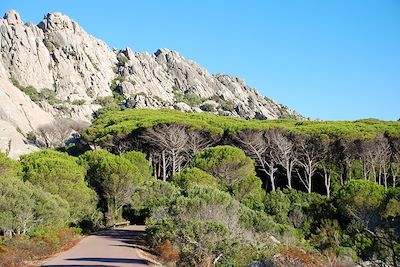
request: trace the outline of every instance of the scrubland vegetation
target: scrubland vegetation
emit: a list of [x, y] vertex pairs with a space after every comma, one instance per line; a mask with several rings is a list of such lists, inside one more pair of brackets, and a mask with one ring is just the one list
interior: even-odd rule
[[[351, 122], [296, 121], [290, 120], [262, 121], [237, 119], [206, 114], [183, 113], [170, 110], [128, 110], [109, 112], [101, 115], [83, 134], [79, 143], [56, 150], [44, 150], [24, 156], [18, 161], [11, 160], [6, 155], [0, 154], [0, 231], [4, 236], [0, 241], [0, 259], [13, 258], [19, 264], [24, 261], [16, 256], [23, 246], [30, 252], [33, 241], [42, 251], [52, 251], [46, 244], [65, 245], [65, 231], [72, 237], [78, 229], [91, 231], [112, 225], [121, 220], [146, 223], [149, 245], [169, 266], [351, 266], [364, 260], [379, 266], [400, 266], [400, 192], [398, 179], [400, 175], [400, 122], [387, 122], [370, 119]], [[40, 257], [44, 252], [25, 253], [25, 260]]]

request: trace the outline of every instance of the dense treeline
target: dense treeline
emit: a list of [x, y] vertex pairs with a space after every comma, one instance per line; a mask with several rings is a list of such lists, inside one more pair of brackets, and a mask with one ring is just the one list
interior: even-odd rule
[[12, 160], [0, 152], [0, 232], [3, 236], [0, 240], [0, 266], [25, 266], [26, 260], [30, 260], [48, 256], [73, 239], [76, 233], [82, 230], [91, 231], [107, 227], [122, 219], [123, 208], [131, 203], [134, 192], [145, 180], [154, 179], [148, 162], [143, 153], [131, 151], [120, 157], [103, 150], [88, 151], [79, 157], [74, 157], [64, 153], [48, 149], [22, 156], [19, 161]]
[[[301, 232], [301, 236], [331, 259], [345, 255], [349, 258], [376, 259], [396, 265], [399, 249], [398, 207], [398, 178], [400, 174], [400, 123], [375, 120], [343, 121], [334, 122], [278, 120], [272, 121], [243, 120], [206, 114], [191, 114], [168, 110], [131, 110], [120, 112], [112, 112], [101, 116], [83, 136], [86, 143], [93, 147], [100, 146], [118, 155], [130, 150], [139, 150], [146, 153], [154, 172], [154, 176], [165, 181], [172, 181], [190, 195], [190, 183], [211, 186], [229, 193], [233, 199], [255, 211], [262, 211], [272, 216], [275, 223], [293, 227]], [[175, 236], [174, 245], [199, 241], [187, 240], [183, 242], [177, 232], [167, 228], [162, 233], [172, 231]], [[168, 208], [174, 210], [176, 203], [170, 203]], [[265, 190], [260, 190], [261, 178]], [[174, 225], [178, 223], [173, 212]], [[166, 241], [161, 238], [158, 243]]]
[[48, 226], [57, 227], [73, 226], [93, 230], [112, 225], [120, 220], [146, 220], [149, 244], [168, 265], [187, 266], [349, 266], [358, 261], [370, 261], [374, 264], [398, 266], [400, 249], [400, 190], [398, 186], [400, 141], [400, 123], [365, 120], [351, 122], [248, 121], [205, 114], [190, 114], [167, 110], [130, 110], [122, 112], [113, 112], [102, 114], [84, 134], [81, 143], [58, 149], [71, 154], [50, 150], [44, 150], [24, 156], [17, 162], [0, 153], [0, 232], [9, 238], [0, 241], [0, 245], [9, 243], [13, 235], [24, 234], [32, 238]]
[[[324, 192], [329, 196], [337, 183], [341, 186], [354, 178], [375, 179], [378, 184], [395, 187], [400, 173], [400, 122], [385, 122], [371, 119], [352, 122], [342, 121], [334, 122], [282, 120], [266, 121], [237, 119], [206, 114], [186, 113], [170, 110], [128, 110], [120, 112], [111, 112], [101, 116], [83, 136], [85, 141], [92, 146], [99, 146], [118, 154], [131, 150], [138, 150], [146, 153], [155, 171], [155, 177], [165, 180], [184, 169], [191, 161], [195, 153], [207, 147], [223, 144], [234, 145], [244, 150], [256, 163], [258, 172], [264, 179], [265, 186], [274, 191], [278, 185], [284, 188], [297, 188], [302, 190]], [[318, 188], [314, 189], [313, 182], [317, 179]]]

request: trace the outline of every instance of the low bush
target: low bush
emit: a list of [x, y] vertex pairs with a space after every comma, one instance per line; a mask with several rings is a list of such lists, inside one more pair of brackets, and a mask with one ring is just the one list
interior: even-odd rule
[[37, 228], [37, 229], [24, 235], [18, 235], [11, 239], [0, 238], [0, 266], [28, 266], [30, 261], [43, 259], [61, 250], [69, 247], [77, 241], [81, 231], [79, 228]]

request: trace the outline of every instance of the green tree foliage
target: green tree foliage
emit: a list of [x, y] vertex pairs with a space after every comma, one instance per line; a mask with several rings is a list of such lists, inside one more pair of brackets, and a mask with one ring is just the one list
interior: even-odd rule
[[137, 167], [139, 171], [139, 174], [145, 179], [147, 179], [151, 177], [153, 171], [150, 165], [148, 159], [147, 161], [146, 156], [144, 153], [136, 151], [131, 151], [124, 153], [122, 156], [127, 159]]
[[23, 182], [20, 178], [12, 177], [0, 177], [0, 230], [6, 235], [10, 236], [17, 233], [25, 233], [35, 227], [42, 226], [40, 227], [49, 226], [58, 227], [65, 226], [69, 218], [69, 207], [67, 202], [56, 195], [51, 194], [42, 190], [40, 187], [34, 186], [28, 182]]
[[289, 224], [300, 230], [305, 235], [309, 235], [312, 224], [316, 222], [318, 215], [317, 210], [325, 203], [327, 198], [316, 193], [307, 193], [295, 190], [296, 189], [286, 189], [268, 193], [265, 199], [265, 209], [266, 213], [272, 215], [278, 223]]
[[7, 155], [2, 152], [0, 152], [0, 176], [6, 176], [11, 175], [9, 176], [17, 175], [20, 170], [20, 165], [18, 161], [13, 160], [7, 156]]
[[[168, 206], [156, 209], [146, 223], [152, 242], [156, 244], [169, 240], [179, 249], [180, 257], [179, 265], [186, 266], [213, 266], [211, 265], [224, 266], [241, 262], [245, 266], [249, 264], [254, 257], [265, 256], [278, 248], [279, 241], [272, 242], [271, 235], [280, 238], [279, 231], [280, 227], [267, 216], [252, 210], [236, 201], [228, 194], [213, 187], [194, 185], [187, 190], [187, 196], [182, 196]], [[247, 252], [244, 256], [243, 251]]]
[[394, 190], [386, 191], [384, 187], [374, 182], [366, 180], [352, 180], [343, 188], [339, 192], [335, 200], [338, 210], [347, 221], [347, 231], [352, 238], [349, 243], [353, 245], [361, 257], [368, 259], [376, 259], [394, 266], [398, 266], [400, 262], [400, 230], [399, 226], [400, 218], [396, 204], [398, 204], [400, 194]]
[[384, 187], [373, 182], [365, 180], [351, 180], [343, 189], [339, 191], [336, 201], [337, 201], [337, 206], [341, 213], [347, 218], [362, 224], [366, 227], [374, 227], [379, 221], [379, 216], [382, 204], [385, 198], [386, 192]]
[[22, 181], [17, 178], [10, 177], [8, 178], [2, 177], [0, 180], [0, 191], [1, 189], [0, 197], [0, 224], [2, 227], [2, 231], [8, 235], [14, 234], [14, 231], [18, 233], [26, 232], [33, 223], [34, 218], [33, 214], [34, 202], [32, 189], [25, 185]]
[[383, 214], [382, 214], [384, 218], [395, 218], [400, 216], [400, 189], [398, 188], [394, 188], [387, 191], [386, 198], [384, 202], [384, 207]]
[[191, 168], [187, 168], [180, 173], [176, 174], [173, 178], [173, 182], [185, 190], [196, 184], [203, 185], [214, 186], [212, 187], [220, 188], [220, 186], [217, 179], [210, 174], [196, 167], [189, 167]]
[[[104, 150], [96, 150], [87, 152], [81, 157], [82, 163], [87, 169], [87, 178], [90, 184], [96, 191], [100, 197], [102, 209], [107, 212], [106, 217], [107, 224], [112, 224], [121, 218], [122, 214], [122, 208], [126, 205], [130, 204], [132, 195], [134, 191], [145, 179], [139, 169], [128, 157], [134, 158], [133, 153], [131, 156], [125, 157], [118, 156]], [[145, 166], [149, 166], [147, 162]]]
[[192, 165], [211, 174], [218, 179], [222, 186], [226, 187], [228, 191], [232, 191], [233, 185], [243, 179], [255, 174], [254, 162], [251, 158], [247, 157], [241, 149], [230, 146], [218, 146], [214, 147], [208, 148], [203, 151], [196, 154]]
[[85, 173], [85, 169], [77, 163], [77, 159], [64, 153], [48, 150], [44, 150], [23, 156], [22, 155], [21, 160], [24, 180], [30, 182], [34, 185], [42, 187], [46, 191], [52, 194], [57, 195], [68, 202], [70, 216], [69, 221], [73, 223], [77, 223], [83, 219], [93, 214], [96, 210], [97, 197], [94, 191], [90, 189], [84, 179]]
[[264, 200], [266, 195], [264, 190], [262, 187], [262, 183], [259, 177], [254, 175], [250, 175], [241, 180], [234, 184], [232, 189], [232, 193], [237, 200], [244, 204], [248, 207], [255, 210], [264, 210]]
[[167, 206], [174, 202], [180, 194], [180, 190], [175, 186], [171, 183], [165, 181], [157, 180], [147, 180], [146, 182], [135, 190], [132, 196], [131, 208], [136, 212], [143, 214], [148, 217], [152, 211], [156, 208], [163, 206]]
[[265, 195], [265, 192], [262, 188], [262, 183], [260, 179], [255, 176], [255, 170], [254, 161], [246, 155], [241, 149], [230, 146], [217, 146], [215, 147], [208, 148], [203, 151], [196, 154], [192, 164], [193, 166], [211, 174], [214, 177], [216, 177], [221, 188], [231, 193], [236, 199], [245, 204], [252, 209], [263, 210], [263, 203]]
[[277, 120], [246, 120], [224, 116], [218, 116], [206, 113], [185, 113], [173, 110], [161, 109], [157, 110], [149, 109], [143, 109], [137, 110], [129, 109], [122, 111], [114, 111], [101, 115], [92, 125], [84, 135], [84, 140], [92, 142], [101, 143], [112, 140], [113, 136], [126, 136], [140, 129], [162, 124], [176, 124], [185, 125], [191, 128], [202, 129], [203, 131], [222, 136], [225, 133], [234, 133], [246, 130], [265, 130], [273, 128], [277, 128], [285, 130], [293, 134], [302, 134], [329, 137], [332, 139], [371, 139], [382, 133], [385, 133], [393, 137], [400, 137], [400, 122], [396, 121], [392, 121], [388, 122], [370, 119], [366, 120], [348, 121], [315, 121]]

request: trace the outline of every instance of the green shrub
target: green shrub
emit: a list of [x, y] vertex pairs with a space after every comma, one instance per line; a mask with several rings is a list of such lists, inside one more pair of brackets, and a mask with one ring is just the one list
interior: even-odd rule
[[83, 99], [77, 99], [71, 102], [72, 105], [80, 105], [78, 106], [83, 105], [87, 102]]
[[215, 110], [215, 109], [214, 105], [213, 105], [209, 103], [204, 103], [206, 104], [202, 104], [200, 107], [201, 110], [208, 112], [214, 112]]
[[190, 92], [183, 94], [179, 93], [178, 91], [174, 91], [175, 101], [178, 102], [183, 102], [187, 104], [192, 107], [195, 106], [197, 106], [202, 103], [203, 99], [201, 97], [194, 93]]
[[208, 148], [203, 151], [196, 154], [194, 159], [192, 165], [209, 173], [218, 179], [221, 184], [231, 191], [234, 183], [253, 175], [255, 175], [255, 170], [254, 161], [246, 155], [241, 149], [230, 146], [217, 146], [215, 147]]
[[[190, 266], [207, 265], [216, 260], [218, 266], [224, 266], [231, 263], [239, 262], [245, 267], [256, 257], [269, 256], [273, 255], [273, 251], [278, 249], [278, 243], [271, 242], [271, 233], [280, 239], [280, 227], [267, 215], [250, 209], [233, 199], [229, 194], [212, 187], [206, 186], [194, 185], [187, 190], [186, 195], [179, 197], [168, 205], [154, 210], [151, 217], [146, 221], [147, 229], [151, 244], [156, 247], [168, 239], [179, 252], [180, 258], [177, 265]], [[289, 235], [290, 231], [284, 231]]]
[[122, 53], [118, 53], [117, 58], [118, 62], [124, 64], [128, 62], [130, 60]]
[[235, 104], [230, 100], [220, 100], [219, 102], [221, 107], [223, 110], [233, 112], [235, 107]]
[[41, 101], [44, 100], [48, 103], [53, 106], [57, 104], [61, 104], [62, 102], [61, 100], [57, 98], [55, 92], [49, 89], [45, 88], [41, 90], [39, 94], [39, 98]]
[[82, 155], [80, 159], [82, 165], [86, 167], [87, 171], [86, 177], [91, 187], [93, 187], [99, 195], [101, 208], [105, 212], [107, 225], [111, 225], [121, 219], [122, 219], [122, 211], [123, 207], [130, 204], [133, 192], [143, 183], [145, 179], [136, 165], [127, 158], [115, 155], [104, 150], [98, 149], [99, 150], [89, 151]]
[[154, 209], [158, 208], [162, 206], [167, 206], [176, 201], [176, 200], [180, 194], [180, 190], [171, 183], [159, 180], [148, 180], [142, 185], [136, 189], [132, 196], [132, 201], [131, 206], [133, 210], [137, 213], [141, 213], [148, 217]]
[[262, 183], [259, 177], [255, 176], [256, 175], [251, 175], [233, 184], [232, 189], [232, 193], [235, 199], [236, 199], [251, 209], [263, 211], [264, 209], [265, 192], [262, 187]]
[[22, 156], [21, 161], [24, 179], [35, 185], [40, 186], [46, 191], [52, 194], [56, 194], [68, 202], [70, 215], [69, 221], [73, 223], [77, 223], [86, 217], [92, 215], [96, 209], [97, 197], [94, 191], [90, 189], [84, 179], [85, 175], [85, 169], [77, 163], [77, 159], [64, 153], [48, 150], [43, 150], [35, 153]]
[[180, 173], [175, 175], [172, 180], [175, 183], [180, 187], [187, 191], [189, 187], [195, 184], [212, 186], [217, 188], [221, 187], [220, 186], [217, 180], [213, 176], [206, 172], [198, 168], [194, 167], [192, 168], [187, 168], [183, 171]]
[[16, 161], [10, 158], [4, 153], [0, 151], [0, 177], [3, 176], [17, 176], [19, 173], [21, 169], [21, 167], [18, 161]]
[[148, 179], [152, 177], [152, 173], [153, 171], [151, 166], [144, 153], [136, 151], [130, 151], [123, 154], [122, 153], [122, 157], [126, 158], [138, 168], [140, 174], [143, 178], [144, 179]]

